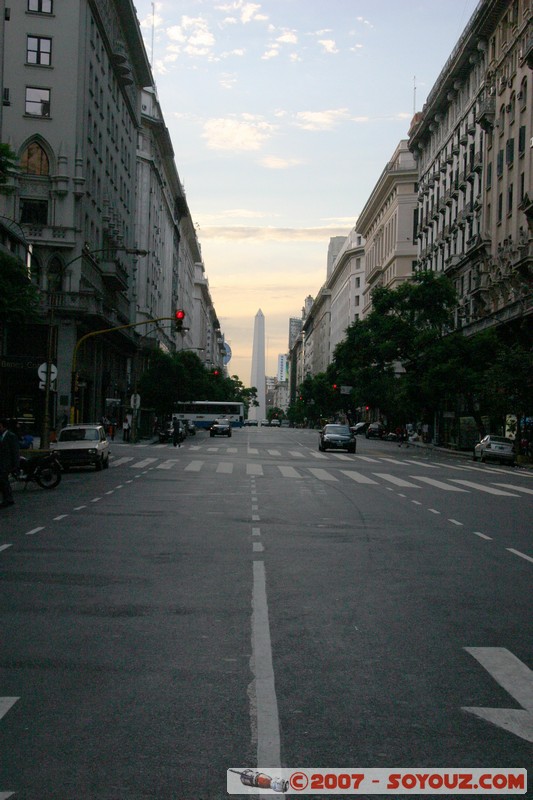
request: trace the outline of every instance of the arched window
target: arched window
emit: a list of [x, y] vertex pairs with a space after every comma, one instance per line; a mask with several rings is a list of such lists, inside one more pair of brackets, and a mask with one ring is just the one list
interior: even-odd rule
[[54, 257], [51, 261], [48, 267], [47, 280], [48, 288], [48, 292], [61, 292], [63, 288], [63, 277], [64, 275], [63, 266], [58, 257]]
[[27, 147], [23, 153], [20, 162], [21, 171], [27, 174], [49, 176], [49, 160], [45, 151], [41, 145], [36, 142], [31, 142]]

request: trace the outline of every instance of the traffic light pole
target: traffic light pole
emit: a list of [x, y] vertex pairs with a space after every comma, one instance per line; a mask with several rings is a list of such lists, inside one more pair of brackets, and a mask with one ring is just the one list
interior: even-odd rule
[[156, 323], [162, 321], [175, 321], [175, 316], [171, 317], [166, 317], [156, 318], [114, 327], [92, 331], [84, 335], [76, 342], [73, 353], [71, 371], [71, 396], [70, 419], [71, 425], [78, 421], [76, 420], [77, 408], [76, 397], [77, 389], [77, 377], [76, 373], [77, 365], [77, 356], [79, 348], [84, 342], [90, 338], [100, 335], [120, 330], [130, 329], [142, 325]]

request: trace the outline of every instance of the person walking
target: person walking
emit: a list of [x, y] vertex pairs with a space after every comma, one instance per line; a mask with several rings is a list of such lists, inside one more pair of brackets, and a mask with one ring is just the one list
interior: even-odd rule
[[129, 442], [130, 440], [130, 421], [127, 415], [124, 419], [122, 427], [123, 429], [123, 441], [125, 442]]
[[0, 508], [6, 508], [14, 504], [13, 496], [11, 486], [9, 479], [9, 474], [19, 466], [20, 454], [19, 444], [17, 436], [9, 429], [9, 421], [3, 417], [0, 421], [0, 492], [2, 495], [2, 501], [0, 504]]
[[181, 447], [181, 437], [180, 422], [175, 416], [172, 421], [173, 439], [173, 446], [176, 447], [176, 446]]

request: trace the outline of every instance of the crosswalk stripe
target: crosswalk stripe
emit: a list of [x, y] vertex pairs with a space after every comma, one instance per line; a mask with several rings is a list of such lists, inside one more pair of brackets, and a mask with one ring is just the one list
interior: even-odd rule
[[401, 465], [405, 463], [406, 462], [402, 461], [392, 458], [386, 457], [381, 457], [380, 461], [384, 461], [395, 464], [399, 464]]
[[247, 452], [250, 455], [257, 455], [259, 454], [259, 450], [255, 448], [249, 448]]
[[352, 455], [348, 455], [343, 453], [331, 453], [331, 455], [335, 458], [339, 460], [344, 460], [353, 461]]
[[372, 484], [377, 485], [377, 481], [375, 481], [367, 476], [355, 471], [345, 470], [341, 470], [342, 473], [353, 480], [359, 483], [366, 484]]
[[416, 476], [410, 475], [409, 477], [413, 478], [414, 480], [421, 481], [437, 488], [447, 491], [463, 492], [468, 491], [441, 481], [426, 477], [427, 476]]
[[533, 495], [533, 489], [531, 489], [524, 487], [501, 483], [497, 483], [493, 485], [501, 487], [511, 489], [515, 491], [521, 492]]
[[400, 487], [409, 488], [421, 488], [421, 487], [390, 474], [384, 473], [372, 473], [375, 475], [396, 485]]
[[234, 466], [232, 462], [220, 462], [217, 467], [216, 470], [217, 473], [231, 474], [233, 471], [233, 466]]
[[253, 463], [248, 463], [246, 466], [246, 473], [249, 475], [257, 475], [261, 476], [264, 474], [262, 465]]
[[298, 451], [289, 451], [289, 454], [297, 458], [303, 458], [304, 456], [304, 454]]
[[228, 453], [236, 453], [238, 452], [238, 448], [234, 447], [228, 447], [226, 451]]
[[200, 471], [204, 463], [203, 461], [192, 461], [185, 467], [185, 471], [198, 472]]
[[519, 497], [519, 495], [498, 489], [494, 487], [485, 486], [471, 481], [455, 479], [450, 479], [455, 483], [479, 490], [480, 491], [494, 495], [512, 497]]
[[110, 467], [116, 467], [134, 460], [133, 459], [133, 457], [121, 457], [121, 458], [110, 460]]
[[284, 477], [291, 478], [298, 478], [303, 477], [297, 471], [294, 467], [281, 465], [277, 467], [281, 473]]
[[412, 459], [405, 459], [404, 463], [409, 464], [413, 464], [417, 466], [423, 467], [431, 469], [435, 469], [439, 468], [436, 465], [427, 463], [423, 461], [419, 461]]
[[271, 455], [275, 456], [279, 456], [281, 455], [280, 451], [276, 450], [268, 450], [267, 452]]
[[130, 467], [137, 469], [146, 467], [158, 460], [159, 459], [153, 458], [147, 458], [145, 459], [130, 465]]
[[157, 465], [156, 469], [163, 469], [168, 470], [172, 468], [178, 463], [178, 459], [169, 459]]
[[311, 452], [310, 455], [315, 458], [318, 459], [326, 459], [329, 457], [324, 454], [319, 452]]
[[365, 456], [357, 455], [356, 458], [370, 463], [379, 463], [379, 459], [377, 459]]
[[328, 481], [333, 481], [337, 482], [339, 480], [330, 473], [323, 469], [315, 468], [310, 468], [309, 471], [316, 477], [321, 480]]

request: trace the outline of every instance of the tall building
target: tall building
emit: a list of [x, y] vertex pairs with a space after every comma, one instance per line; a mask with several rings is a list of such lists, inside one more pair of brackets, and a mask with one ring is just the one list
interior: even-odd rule
[[[38, 366], [49, 359], [57, 369], [57, 378], [50, 390], [48, 415], [60, 424], [70, 415], [87, 419], [121, 415], [127, 409], [136, 373], [141, 369], [140, 351], [191, 349], [222, 359], [222, 336], [205, 286], [197, 288], [201, 255], [193, 222], [174, 161], [174, 153], [153, 86], [153, 79], [132, 0], [28, 0], [10, 4], [9, 14], [2, 14], [0, 37], [1, 140], [10, 144], [20, 167], [10, 178], [10, 194], [0, 193], [0, 227], [16, 232], [31, 258], [31, 277], [40, 294], [40, 319], [33, 325], [6, 326], [0, 333], [0, 393], [3, 413], [18, 417], [23, 406], [37, 430], [46, 413], [37, 375]], [[173, 331], [171, 319], [180, 306], [187, 312], [184, 336]], [[164, 317], [160, 325], [145, 323]]]
[[260, 420], [266, 417], [265, 349], [265, 319], [262, 311], [259, 309], [254, 320], [252, 359], [251, 374], [251, 386], [257, 388], [257, 396], [258, 406], [250, 408], [249, 414], [250, 418]]

